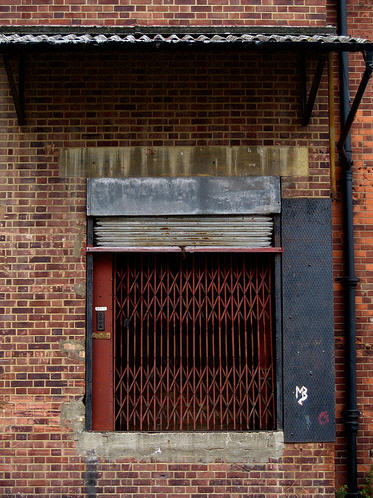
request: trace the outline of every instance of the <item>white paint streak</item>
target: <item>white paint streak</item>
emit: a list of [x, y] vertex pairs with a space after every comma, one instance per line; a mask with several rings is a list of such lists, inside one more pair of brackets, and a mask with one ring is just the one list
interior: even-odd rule
[[[303, 402], [307, 400], [308, 396], [308, 391], [306, 387], [304, 386], [300, 387], [296, 386], [296, 391], [295, 395], [299, 405], [303, 406]], [[297, 398], [301, 395], [300, 399]]]

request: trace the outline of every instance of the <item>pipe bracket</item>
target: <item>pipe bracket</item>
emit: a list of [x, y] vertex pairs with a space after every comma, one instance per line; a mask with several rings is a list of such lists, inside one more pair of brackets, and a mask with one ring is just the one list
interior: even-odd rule
[[347, 286], [356, 288], [356, 287], [360, 281], [360, 279], [355, 276], [344, 276], [339, 279], [339, 280], [343, 282]]
[[351, 431], [357, 432], [359, 426], [359, 422], [358, 422], [360, 415], [360, 414], [359, 410], [351, 409], [349, 410], [343, 410], [342, 415], [344, 424], [349, 426]]

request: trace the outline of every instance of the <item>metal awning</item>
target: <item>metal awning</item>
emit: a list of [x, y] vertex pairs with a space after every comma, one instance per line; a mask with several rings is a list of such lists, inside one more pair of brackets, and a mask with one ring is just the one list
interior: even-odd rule
[[[263, 50], [276, 51], [295, 50], [302, 55], [303, 62], [307, 53], [316, 54], [318, 58], [317, 70], [308, 96], [306, 90], [305, 64], [301, 63], [303, 125], [307, 125], [311, 116], [324, 67], [327, 54], [331, 52], [362, 52], [366, 63], [366, 71], [363, 77], [361, 89], [354, 104], [357, 109], [372, 71], [373, 42], [364, 38], [337, 35], [333, 27], [313, 28], [309, 27], [267, 26], [149, 26], [120, 27], [92, 26], [0, 26], [0, 51], [3, 55], [9, 83], [17, 114], [19, 126], [24, 124], [24, 77], [23, 58], [30, 52], [37, 50], [50, 50], [93, 49], [104, 48], [116, 50], [135, 48], [188, 48]], [[356, 112], [353, 108], [351, 123]], [[349, 129], [350, 123], [343, 132]]]
[[260, 26], [221, 26], [212, 27], [184, 26], [180, 27], [170, 26], [101, 27], [95, 26], [37, 26], [0, 26], [0, 49], [63, 47], [67, 48], [80, 47], [106, 47], [111, 48], [151, 46], [159, 47], [180, 46], [213, 47], [263, 49], [306, 49], [328, 51], [364, 51], [373, 49], [373, 42], [363, 38], [347, 36], [338, 36], [332, 26], [323, 28]]
[[227, 33], [217, 34], [180, 34], [172, 33], [168, 35], [158, 34], [142, 34], [142, 32], [109, 34], [72, 33], [66, 34], [38, 34], [28, 33], [24, 34], [12, 33], [6, 34], [0, 32], [0, 49], [19, 48], [42, 48], [63, 47], [67, 48], [82, 47], [122, 48], [151, 46], [160, 47], [174, 46], [182, 47], [186, 46], [223, 48], [268, 49], [280, 49], [313, 50], [326, 52], [333, 51], [364, 51], [373, 49], [373, 43], [367, 39], [354, 37], [323, 34], [308, 35], [304, 34], [297, 35], [269, 34], [252, 34], [248, 33], [236, 34]]

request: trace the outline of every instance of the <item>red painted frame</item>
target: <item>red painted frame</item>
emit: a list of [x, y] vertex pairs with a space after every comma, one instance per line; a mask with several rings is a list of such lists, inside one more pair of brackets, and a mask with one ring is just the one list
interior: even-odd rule
[[[112, 256], [109, 254], [99, 254], [94, 257], [93, 268], [93, 312], [92, 335], [92, 429], [99, 431], [114, 431], [114, 388], [113, 365], [113, 289], [112, 266]], [[106, 308], [105, 315], [105, 331], [97, 331], [97, 312], [96, 308]], [[109, 338], [103, 338], [107, 333]]]
[[107, 253], [150, 252], [163, 253], [172, 252], [176, 253], [180, 252], [195, 253], [211, 252], [212, 253], [283, 253], [284, 249], [280, 247], [252, 248], [223, 246], [187, 246], [183, 247], [177, 246], [165, 246], [157, 247], [153, 246], [133, 247], [102, 247], [86, 246], [86, 253]]

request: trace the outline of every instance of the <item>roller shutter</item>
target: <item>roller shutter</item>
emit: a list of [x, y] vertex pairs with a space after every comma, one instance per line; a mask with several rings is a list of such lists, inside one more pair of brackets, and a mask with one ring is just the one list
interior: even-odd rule
[[177, 246], [181, 247], [190, 246], [234, 247], [253, 248], [264, 248], [272, 246], [273, 219], [269, 216], [195, 216], [139, 217], [125, 216], [121, 217], [102, 217], [96, 218], [94, 227], [95, 247], [155, 247]]

